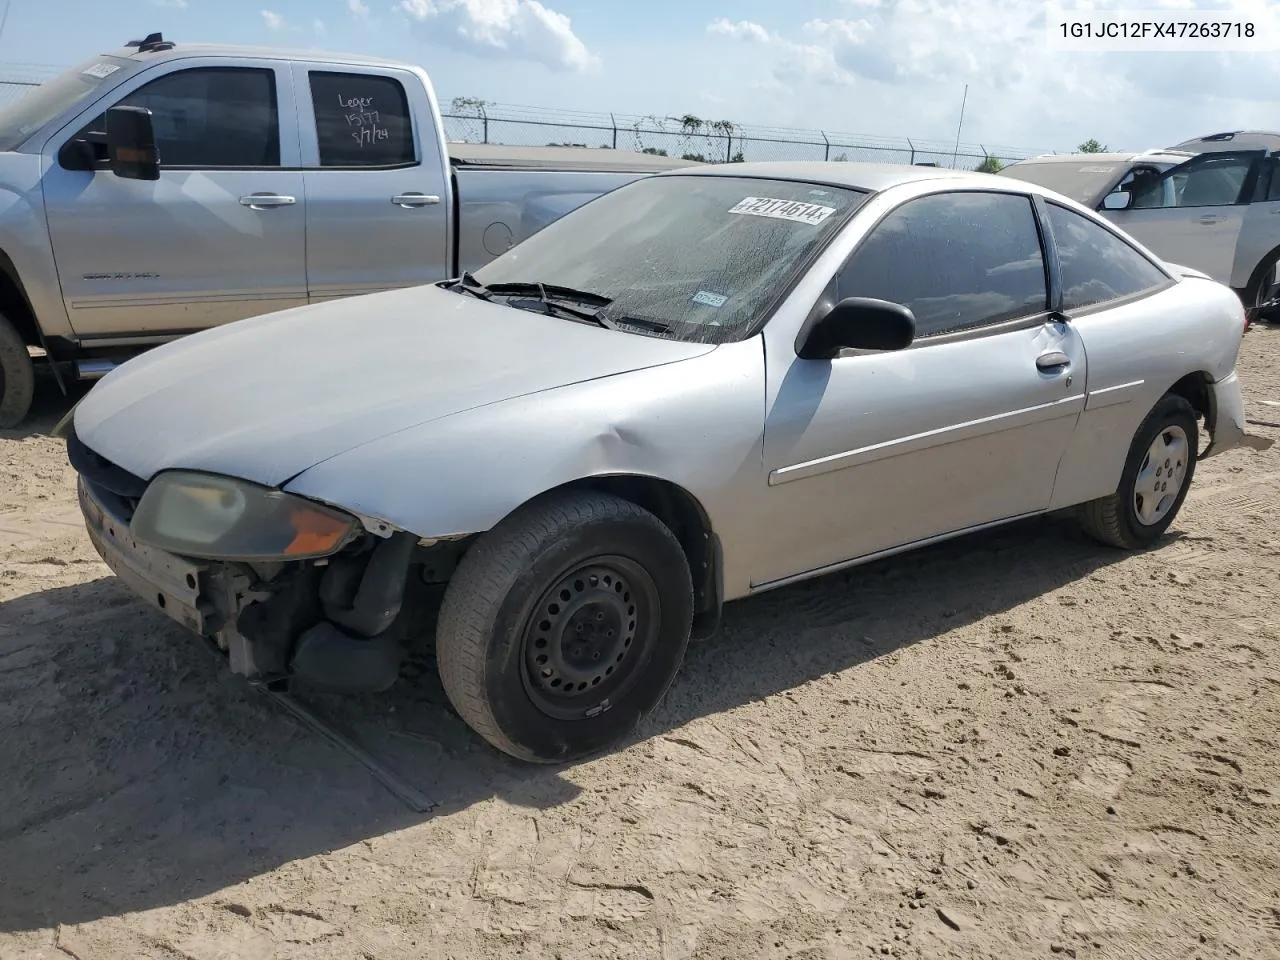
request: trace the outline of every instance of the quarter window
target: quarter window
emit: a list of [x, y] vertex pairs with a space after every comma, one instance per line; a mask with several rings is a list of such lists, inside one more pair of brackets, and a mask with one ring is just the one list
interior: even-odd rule
[[1046, 276], [1042, 247], [1029, 197], [1004, 193], [952, 192], [918, 198], [904, 203], [873, 228], [838, 277], [839, 297], [872, 297], [902, 304], [914, 311], [919, 337], [983, 327], [1048, 310]]
[[321, 167], [385, 167], [412, 164], [416, 158], [408, 99], [403, 86], [392, 78], [364, 74], [311, 72], [310, 82], [319, 148], [319, 158]]
[[1077, 213], [1051, 202], [1046, 204], [1048, 222], [1057, 249], [1063, 298], [1063, 311], [1067, 312], [1094, 304], [1141, 293], [1169, 282], [1169, 278], [1148, 259], [1112, 232]]

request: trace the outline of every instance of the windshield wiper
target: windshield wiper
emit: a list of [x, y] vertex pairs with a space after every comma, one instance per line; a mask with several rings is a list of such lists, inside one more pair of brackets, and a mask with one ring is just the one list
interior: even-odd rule
[[448, 289], [465, 292], [484, 300], [492, 300], [493, 294], [491, 290], [474, 278], [470, 272], [463, 272], [459, 278], [448, 285]]
[[603, 307], [613, 302], [613, 298], [599, 294], [570, 287], [534, 282], [504, 282], [492, 284], [485, 288], [489, 292], [500, 296], [515, 295], [536, 295], [543, 299], [557, 299]]
[[611, 318], [600, 317], [601, 320], [605, 320], [616, 327], [636, 327], [659, 333], [669, 333], [672, 329], [672, 325], [664, 322], [643, 317], [627, 316], [619, 316]]

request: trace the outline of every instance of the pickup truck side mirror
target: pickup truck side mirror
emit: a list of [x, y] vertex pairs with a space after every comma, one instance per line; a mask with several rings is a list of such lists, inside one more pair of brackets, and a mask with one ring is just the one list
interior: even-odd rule
[[903, 305], [873, 298], [851, 297], [839, 301], [801, 332], [797, 349], [798, 356], [805, 359], [834, 359], [843, 349], [858, 349], [884, 351], [905, 349], [915, 340], [916, 324], [912, 311]]
[[1102, 205], [1105, 210], [1122, 210], [1130, 207], [1133, 199], [1133, 194], [1129, 191], [1121, 191], [1112, 191], [1104, 197]]
[[127, 179], [156, 180], [160, 179], [159, 154], [156, 144], [151, 110], [146, 108], [126, 106], [117, 106], [106, 111], [106, 131], [107, 149], [110, 169], [116, 176]]

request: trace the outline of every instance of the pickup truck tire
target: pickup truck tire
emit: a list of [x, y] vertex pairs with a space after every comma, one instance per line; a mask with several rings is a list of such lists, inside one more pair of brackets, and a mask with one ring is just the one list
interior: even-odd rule
[[1164, 534], [1179, 512], [1192, 483], [1196, 466], [1199, 440], [1197, 415], [1189, 402], [1180, 396], [1167, 393], [1156, 405], [1141, 424], [1133, 440], [1117, 491], [1111, 495], [1083, 504], [1079, 509], [1080, 521], [1086, 532], [1100, 542], [1120, 549], [1135, 550], [1149, 547]]
[[35, 383], [34, 367], [27, 346], [12, 324], [0, 314], [0, 429], [11, 429], [16, 427], [25, 419], [31, 408]]
[[685, 553], [670, 529], [651, 513], [626, 500], [594, 492], [571, 492], [531, 502], [485, 533], [464, 556], [445, 591], [437, 626], [436, 657], [444, 691], [463, 720], [494, 747], [521, 760], [536, 763], [568, 763], [604, 751], [628, 737], [665, 695], [679, 669], [688, 646], [694, 607], [693, 587]]

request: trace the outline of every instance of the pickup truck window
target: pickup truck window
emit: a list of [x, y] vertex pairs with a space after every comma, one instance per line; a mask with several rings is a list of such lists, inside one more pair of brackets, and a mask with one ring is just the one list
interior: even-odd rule
[[484, 285], [539, 283], [583, 292], [582, 300], [608, 298], [598, 317], [626, 329], [692, 342], [725, 344], [753, 334], [774, 300], [817, 251], [828, 244], [867, 197], [864, 191], [817, 183], [719, 175], [676, 174], [647, 177], [622, 186], [566, 214], [478, 270], [473, 279]]
[[[275, 74], [270, 69], [250, 68], [204, 67], [175, 71], [144, 85], [114, 105], [141, 106], [151, 110], [162, 167], [169, 168], [254, 168], [277, 167], [281, 164], [278, 103]], [[100, 115], [76, 136], [94, 144], [100, 159], [105, 159], [105, 114]]]
[[320, 166], [325, 167], [386, 167], [415, 164], [416, 156], [409, 102], [403, 86], [392, 78], [367, 74], [312, 71], [309, 77], [317, 131]]

